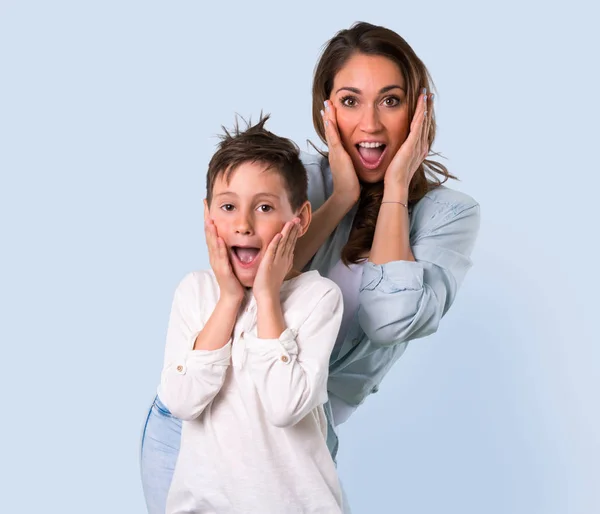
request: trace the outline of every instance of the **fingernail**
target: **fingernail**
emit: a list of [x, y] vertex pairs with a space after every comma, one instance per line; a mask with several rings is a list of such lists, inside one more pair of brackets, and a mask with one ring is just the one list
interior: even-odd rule
[[424, 96], [427, 92], [427, 88], [423, 88], [422, 90], [422, 94], [424, 94]]
[[329, 111], [329, 105], [327, 100], [324, 101], [325, 110], [328, 111]]
[[329, 123], [329, 120], [325, 120], [325, 127], [328, 127]]
[[325, 113], [322, 109], [320, 112], [321, 116], [324, 116], [325, 114]]
[[433, 94], [431, 94], [430, 99], [430, 101], [433, 101], [435, 95]]
[[428, 113], [426, 110], [424, 113], [424, 117], [426, 117]]

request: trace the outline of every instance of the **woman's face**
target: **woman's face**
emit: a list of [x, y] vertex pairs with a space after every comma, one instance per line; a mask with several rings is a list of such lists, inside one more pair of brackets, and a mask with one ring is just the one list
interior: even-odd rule
[[383, 180], [387, 167], [409, 133], [409, 122], [405, 80], [397, 64], [386, 57], [369, 55], [359, 53], [352, 56], [341, 70], [335, 75], [332, 91], [329, 99], [335, 106], [337, 123], [343, 145], [351, 158], [359, 179], [370, 184]]

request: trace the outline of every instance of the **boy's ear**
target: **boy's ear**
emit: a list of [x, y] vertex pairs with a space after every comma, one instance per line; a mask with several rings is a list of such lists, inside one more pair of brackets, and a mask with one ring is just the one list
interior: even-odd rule
[[301, 207], [298, 211], [296, 215], [300, 220], [299, 225], [300, 229], [298, 237], [302, 237], [307, 231], [311, 221], [312, 215], [312, 211], [310, 202], [306, 201]]
[[206, 221], [209, 217], [209, 209], [206, 197], [203, 201], [204, 205], [204, 218]]

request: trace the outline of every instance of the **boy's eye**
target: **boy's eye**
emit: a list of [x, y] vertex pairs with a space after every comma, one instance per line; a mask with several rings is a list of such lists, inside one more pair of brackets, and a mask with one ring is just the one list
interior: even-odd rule
[[223, 204], [221, 207], [221, 209], [227, 212], [230, 212], [234, 210], [234, 206], [231, 204]]
[[274, 209], [270, 206], [265, 204], [263, 204], [258, 207], [259, 212], [264, 212], [264, 213], [272, 211]]
[[357, 102], [357, 99], [353, 96], [349, 95], [341, 98], [341, 104], [347, 107], [352, 107], [356, 106]]

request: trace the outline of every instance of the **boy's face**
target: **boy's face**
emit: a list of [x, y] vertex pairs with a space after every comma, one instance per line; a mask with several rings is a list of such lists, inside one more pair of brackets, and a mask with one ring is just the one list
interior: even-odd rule
[[209, 214], [215, 225], [219, 236], [223, 239], [228, 250], [233, 271], [244, 287], [252, 287], [260, 263], [273, 237], [281, 231], [286, 222], [294, 219], [296, 213], [292, 210], [283, 179], [278, 173], [266, 170], [266, 164], [246, 162], [240, 165], [232, 174], [228, 184], [222, 174], [215, 180]]

